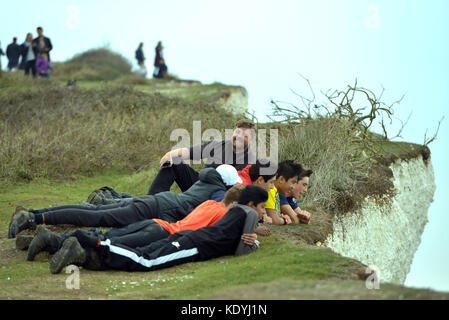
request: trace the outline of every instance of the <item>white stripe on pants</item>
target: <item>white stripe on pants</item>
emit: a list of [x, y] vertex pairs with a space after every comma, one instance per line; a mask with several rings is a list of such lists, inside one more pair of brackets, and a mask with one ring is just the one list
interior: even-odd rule
[[186, 250], [182, 250], [163, 256], [158, 257], [150, 260], [138, 255], [134, 252], [117, 246], [112, 245], [110, 240], [108, 239], [105, 241], [101, 241], [100, 245], [109, 247], [110, 252], [126, 257], [139, 264], [145, 267], [150, 268], [170, 262], [176, 260], [190, 257], [198, 254], [199, 253], [197, 248], [193, 248]]

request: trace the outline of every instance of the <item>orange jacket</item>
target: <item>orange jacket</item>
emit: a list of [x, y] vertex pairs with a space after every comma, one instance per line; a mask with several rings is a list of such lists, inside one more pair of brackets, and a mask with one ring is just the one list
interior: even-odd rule
[[211, 200], [207, 200], [194, 209], [194, 210], [183, 219], [174, 223], [169, 223], [166, 221], [159, 219], [153, 219], [153, 221], [159, 224], [171, 234], [181, 231], [186, 230], [196, 230], [200, 228], [214, 225], [216, 223], [226, 214], [227, 210], [222, 202], [218, 202]]

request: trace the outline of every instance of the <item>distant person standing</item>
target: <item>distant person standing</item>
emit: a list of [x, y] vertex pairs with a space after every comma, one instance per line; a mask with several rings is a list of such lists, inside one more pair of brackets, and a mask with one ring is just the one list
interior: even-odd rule
[[20, 47], [17, 43], [17, 37], [14, 37], [12, 43], [8, 45], [6, 52], [6, 53], [8, 60], [8, 71], [11, 72], [17, 67], [18, 67], [20, 55], [21, 51], [20, 52]]
[[33, 42], [32, 35], [31, 33], [28, 33], [26, 37], [25, 41], [21, 46], [22, 59], [21, 60], [20, 69], [24, 69], [26, 77], [30, 74], [30, 70], [32, 73], [33, 77], [36, 77], [36, 59], [38, 55], [38, 50], [35, 43]]
[[53, 48], [52, 45], [51, 40], [43, 35], [43, 30], [42, 26], [37, 28], [38, 37], [33, 40], [33, 44], [37, 47], [37, 51], [40, 56], [40, 53], [47, 53], [49, 63], [51, 61], [50, 58], [50, 52]]
[[165, 63], [165, 61], [163, 57], [163, 46], [161, 41], [159, 41], [155, 50], [156, 51], [156, 55], [154, 65], [155, 68], [153, 76], [156, 78], [164, 78], [167, 73], [168, 68], [167, 67]]
[[142, 41], [139, 45], [139, 46], [135, 53], [135, 56], [140, 69], [139, 69], [138, 73], [143, 77], [146, 78], [147, 72], [147, 70], [145, 65], [145, 61], [146, 59], [144, 55], [143, 48], [143, 43]]
[[144, 65], [145, 57], [143, 51], [143, 43], [142, 41], [139, 45], [139, 46], [135, 53], [135, 57], [137, 60], [138, 65], [141, 66], [143, 63]]

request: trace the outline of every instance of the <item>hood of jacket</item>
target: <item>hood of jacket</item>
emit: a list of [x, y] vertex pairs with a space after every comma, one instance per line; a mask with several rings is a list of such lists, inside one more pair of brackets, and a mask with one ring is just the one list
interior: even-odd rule
[[223, 185], [224, 188], [226, 186], [225, 185], [221, 177], [221, 176], [216, 169], [212, 168], [205, 168], [200, 171], [199, 176], [199, 181], [201, 181], [205, 183], [217, 185]]
[[159, 218], [168, 221], [177, 221], [183, 219], [188, 214], [195, 209], [195, 207], [207, 200], [209, 200], [214, 193], [220, 190], [226, 190], [226, 187], [219, 173], [214, 168], [205, 168], [199, 172], [199, 181], [195, 182], [188, 190], [181, 194], [177, 194], [172, 192], [162, 192], [155, 195], [159, 206]]

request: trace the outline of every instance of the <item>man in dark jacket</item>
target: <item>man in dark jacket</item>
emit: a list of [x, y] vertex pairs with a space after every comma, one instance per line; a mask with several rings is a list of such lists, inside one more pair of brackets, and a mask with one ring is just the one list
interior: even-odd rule
[[49, 38], [44, 36], [43, 34], [43, 30], [42, 26], [37, 28], [38, 37], [33, 40], [33, 45], [35, 45], [37, 49], [38, 55], [39, 55], [43, 52], [47, 53], [49, 63], [51, 61], [50, 58], [50, 52], [53, 48], [51, 41]]
[[[196, 145], [190, 148], [184, 148], [174, 149], [166, 153], [160, 160], [160, 170], [150, 187], [148, 194], [157, 194], [157, 193], [169, 190], [175, 181], [183, 192], [187, 189], [198, 180], [198, 172], [182, 161], [187, 160], [201, 160], [205, 159], [205, 167], [210, 167], [215, 168], [223, 164], [228, 164], [233, 166], [239, 171], [243, 169], [249, 164], [256, 164], [255, 145], [255, 135], [254, 124], [251, 120], [241, 119], [237, 123], [231, 140], [214, 140], [208, 141], [200, 145]], [[277, 167], [273, 165], [273, 175], [276, 171]]]
[[21, 51], [20, 47], [17, 43], [17, 39], [15, 36], [12, 43], [8, 45], [6, 52], [6, 53], [8, 60], [8, 71], [10, 72], [15, 68], [18, 66], [21, 53]]
[[12, 217], [9, 229], [8, 238], [13, 238], [21, 231], [27, 229], [34, 229], [39, 224], [55, 225], [62, 224], [68, 224], [87, 227], [122, 227], [141, 220], [158, 218], [172, 223], [182, 219], [203, 202], [211, 198], [214, 193], [232, 186], [239, 181], [238, 172], [231, 167], [234, 171], [221, 171], [221, 168], [207, 168], [202, 170], [199, 175], [199, 180], [188, 190], [180, 195], [169, 191], [160, 193], [156, 195], [147, 195], [139, 197], [129, 198], [115, 204], [99, 206], [87, 206], [77, 205], [59, 206], [37, 210], [28, 210], [18, 207]]
[[75, 232], [74, 236], [65, 240], [62, 247], [52, 258], [50, 262], [50, 271], [55, 274], [60, 273], [65, 266], [72, 264], [82, 266], [87, 269], [98, 270], [113, 269], [131, 271], [150, 271], [190, 262], [207, 260], [228, 255], [243, 255], [255, 251], [259, 246], [257, 236], [254, 232], [258, 219], [262, 217], [265, 212], [265, 203], [268, 197], [268, 193], [260, 187], [251, 185], [246, 187], [241, 191], [238, 204], [233, 207], [215, 225], [198, 229], [194, 231], [184, 230], [146, 246], [133, 248], [114, 242], [109, 239], [102, 239], [94, 236], [90, 236], [84, 232]]

